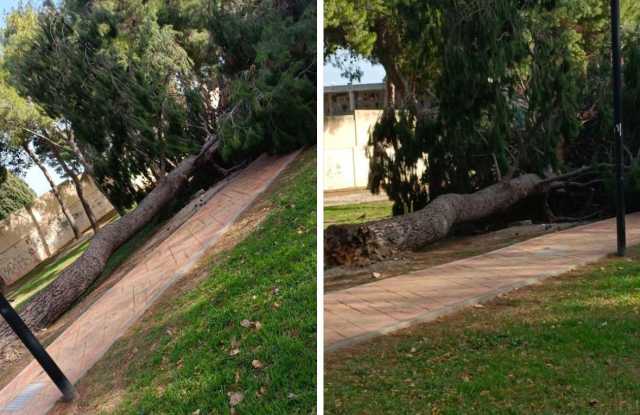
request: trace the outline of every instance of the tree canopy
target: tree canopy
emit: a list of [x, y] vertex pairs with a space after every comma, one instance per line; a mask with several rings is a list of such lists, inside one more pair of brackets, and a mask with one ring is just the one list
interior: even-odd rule
[[[394, 107], [387, 110], [372, 132], [370, 140], [371, 169], [369, 186], [372, 191], [384, 190], [395, 202], [394, 213], [403, 213], [422, 208], [441, 193], [470, 193], [504, 179], [525, 173], [556, 174], [568, 169], [595, 163], [605, 165], [612, 162], [611, 84], [609, 0], [565, 1], [522, 0], [443, 1], [383, 0], [372, 2], [350, 2], [330, 0], [326, 2], [326, 57], [339, 48], [383, 64], [388, 80], [403, 94]], [[639, 28], [640, 22], [640, 4], [627, 0], [622, 3], [626, 111], [635, 111]], [[636, 117], [625, 113], [626, 165], [637, 166], [640, 146], [637, 136]], [[633, 191], [635, 172], [628, 177], [629, 191]], [[603, 169], [604, 184], [610, 179]]]
[[212, 133], [219, 135], [222, 141], [219, 163], [228, 165], [251, 158], [263, 151], [284, 152], [315, 141], [315, 3], [308, 0], [277, 1], [273, 0], [227, 2], [192, 0], [170, 2], [134, 0], [129, 2], [69, 0], [56, 4], [48, 2], [41, 8], [26, 7], [9, 14], [3, 39], [3, 65], [8, 83], [22, 97], [36, 104], [52, 123], [44, 142], [41, 136], [31, 135], [46, 160], [46, 141], [56, 143], [70, 162], [78, 164], [93, 177], [115, 206], [124, 209], [138, 201], [184, 158], [198, 150]]
[[4, 219], [15, 211], [27, 206], [33, 202], [36, 196], [33, 190], [20, 178], [9, 172], [5, 171], [3, 175], [3, 179], [0, 183], [0, 220]]

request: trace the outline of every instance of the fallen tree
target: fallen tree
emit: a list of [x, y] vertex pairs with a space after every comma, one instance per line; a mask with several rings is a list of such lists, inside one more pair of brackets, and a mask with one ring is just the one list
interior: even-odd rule
[[394, 256], [397, 252], [416, 249], [445, 238], [449, 233], [453, 225], [475, 221], [493, 216], [507, 210], [519, 202], [532, 196], [546, 193], [553, 189], [565, 186], [569, 179], [592, 172], [592, 168], [586, 167], [558, 177], [542, 178], [535, 174], [525, 174], [512, 179], [507, 179], [470, 194], [445, 194], [436, 198], [424, 208], [411, 213], [390, 218], [361, 224], [337, 225], [329, 226], [325, 231], [324, 245], [325, 263], [329, 266], [361, 264]]
[[[316, 3], [310, 0], [262, 1], [239, 1], [231, 8], [220, 9], [207, 18], [193, 17], [183, 5], [127, 4], [115, 9], [108, 4], [85, 5], [71, 2], [13, 11], [7, 19], [6, 35], [2, 40], [1, 80], [15, 90], [16, 102], [23, 102], [24, 112], [8, 111], [19, 123], [9, 131], [33, 147], [43, 127], [59, 128], [67, 148], [64, 155], [81, 165], [121, 214], [120, 220], [97, 231], [87, 251], [42, 292], [32, 298], [19, 313], [34, 331], [49, 326], [68, 310], [100, 275], [112, 253], [170, 204], [179, 205], [191, 190], [210, 187], [212, 182], [232, 172], [224, 167], [239, 165], [264, 153], [286, 153], [317, 141], [308, 131], [315, 126], [316, 36]], [[10, 329], [0, 321], [0, 353], [7, 350], [3, 344], [13, 344]], [[138, 184], [139, 179], [155, 187], [143, 200]], [[206, 35], [195, 43], [181, 41], [195, 31]], [[3, 160], [19, 152], [12, 147], [2, 153]], [[129, 214], [123, 213], [138, 201], [138, 207]], [[94, 27], [103, 27], [104, 33], [95, 32]], [[42, 146], [48, 158], [55, 158]]]
[[[117, 221], [107, 225], [96, 233], [86, 251], [54, 281], [45, 289], [33, 297], [20, 313], [21, 317], [32, 330], [39, 330], [54, 322], [71, 307], [101, 274], [110, 256], [173, 200], [188, 182], [189, 178], [199, 169], [215, 165], [213, 159], [219, 147], [218, 136], [210, 136], [198, 154], [185, 159], [168, 174], [162, 178], [150, 193], [139, 203], [138, 207]], [[0, 321], [0, 351], [17, 339], [4, 321]], [[229, 174], [231, 170], [217, 169], [224, 175]]]

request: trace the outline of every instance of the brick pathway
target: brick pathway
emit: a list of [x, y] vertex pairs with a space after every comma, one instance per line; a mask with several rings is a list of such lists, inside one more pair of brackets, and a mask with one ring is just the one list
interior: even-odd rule
[[[579, 266], [596, 261], [611, 253], [616, 251], [616, 237], [615, 218], [542, 236], [482, 255], [331, 293], [325, 294], [324, 333], [325, 350], [333, 351], [422, 322], [431, 321], [441, 316], [455, 312], [466, 306], [489, 300], [502, 293], [535, 283], [545, 278], [562, 274]], [[627, 215], [627, 240], [629, 245], [640, 243], [640, 213]]]
[[[294, 153], [283, 157], [261, 157], [240, 173], [223, 188], [193, 216], [151, 252], [147, 259], [136, 266], [62, 333], [47, 349], [71, 381], [75, 383], [105, 354], [110, 347], [144, 312], [164, 291], [190, 270], [236, 219], [298, 154]], [[40, 415], [47, 413], [61, 396], [59, 392], [37, 364], [33, 361], [9, 384], [0, 393], [0, 414]]]

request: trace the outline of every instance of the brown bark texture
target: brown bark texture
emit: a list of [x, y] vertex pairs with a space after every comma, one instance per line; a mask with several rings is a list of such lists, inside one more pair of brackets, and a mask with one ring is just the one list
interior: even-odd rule
[[540, 192], [544, 191], [546, 181], [534, 174], [526, 174], [516, 178], [500, 182], [470, 194], [445, 194], [436, 198], [424, 208], [412, 213], [387, 219], [352, 225], [331, 225], [325, 231], [324, 246], [325, 262], [328, 266], [361, 264], [391, 257], [397, 252], [416, 249], [446, 237], [454, 224], [476, 221], [505, 211], [516, 203]]
[[[118, 220], [103, 227], [94, 236], [87, 250], [54, 281], [45, 289], [33, 297], [19, 314], [28, 326], [35, 331], [46, 327], [55, 321], [70, 308], [101, 274], [111, 254], [129, 239], [174, 199], [175, 195], [185, 186], [193, 173], [205, 163], [209, 164], [218, 148], [218, 140], [211, 136], [198, 155], [186, 158], [173, 170], [160, 180], [154, 189], [139, 203], [138, 207]], [[15, 336], [4, 321], [0, 321], [0, 352], [15, 340]]]
[[95, 234], [98, 230], [98, 226], [94, 214], [89, 204], [84, 197], [84, 193], [81, 182], [77, 175], [65, 161], [62, 157], [58, 149], [52, 144], [50, 147], [54, 156], [67, 176], [69, 176], [74, 184], [78, 197], [82, 205], [86, 215]]

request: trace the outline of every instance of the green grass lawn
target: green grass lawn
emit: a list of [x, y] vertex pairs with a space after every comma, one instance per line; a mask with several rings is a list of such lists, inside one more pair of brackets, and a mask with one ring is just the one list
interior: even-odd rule
[[88, 247], [89, 241], [87, 240], [72, 247], [54, 259], [44, 261], [37, 266], [20, 280], [16, 286], [11, 288], [7, 294], [7, 298], [10, 300], [14, 307], [21, 307], [23, 303], [52, 282], [59, 274], [63, 270], [74, 262]]
[[[7, 297], [11, 302], [13, 306], [19, 309], [31, 298], [46, 287], [57, 278], [60, 273], [82, 255], [89, 245], [90, 240], [88, 240], [71, 247], [61, 254], [54, 258], [44, 261], [26, 275], [13, 287], [7, 292]], [[150, 238], [162, 223], [161, 221], [154, 220], [141, 229], [140, 231], [118, 249], [113, 254], [109, 259], [101, 275], [92, 286], [95, 286], [106, 278]]]
[[338, 414], [636, 414], [640, 412], [640, 250], [637, 246], [627, 259], [609, 259], [545, 283], [506, 295], [480, 308], [472, 308], [437, 322], [421, 325], [358, 347], [328, 355], [325, 391], [326, 413]]
[[[82, 406], [77, 413], [100, 412], [128, 414], [222, 414], [231, 412], [230, 397], [244, 397], [232, 410], [240, 414], [311, 414], [316, 403], [316, 195], [315, 150], [311, 149], [296, 164], [295, 173], [268, 198], [272, 209], [262, 224], [233, 248], [219, 256], [207, 272], [207, 277], [193, 289], [163, 300], [124, 338], [119, 340], [81, 382]], [[118, 397], [113, 405], [104, 406], [114, 396]]]
[[324, 208], [324, 221], [325, 227], [334, 224], [341, 224], [360, 223], [390, 217], [392, 214], [392, 208], [393, 202], [389, 201], [380, 201], [378, 202], [372, 202], [333, 206], [328, 206]]

